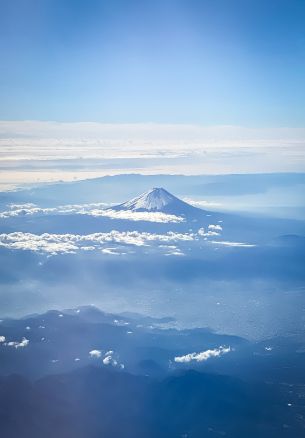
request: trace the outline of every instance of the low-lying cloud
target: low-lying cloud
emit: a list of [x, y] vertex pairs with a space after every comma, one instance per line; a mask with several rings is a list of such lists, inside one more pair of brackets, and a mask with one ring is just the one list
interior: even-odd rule
[[106, 204], [102, 203], [96, 204], [70, 205], [48, 208], [42, 208], [34, 204], [29, 203], [27, 204], [14, 204], [10, 205], [8, 210], [0, 212], [0, 218], [5, 219], [21, 216], [32, 216], [70, 214], [87, 215], [95, 217], [106, 217], [112, 219], [136, 221], [141, 221], [161, 223], [180, 223], [186, 221], [183, 217], [171, 214], [167, 214], [162, 212], [150, 212], [125, 211], [123, 210], [117, 211], [110, 208], [105, 208]]
[[20, 348], [24, 348], [28, 346], [30, 341], [24, 337], [20, 340], [22, 341], [16, 341], [2, 342], [2, 346], [3, 345], [10, 347], [13, 347], [17, 349]]
[[115, 230], [109, 232], [99, 233], [95, 233], [87, 235], [65, 234], [52, 234], [46, 233], [39, 235], [30, 233], [16, 232], [5, 234], [0, 234], [0, 246], [11, 249], [28, 250], [53, 254], [62, 253], [73, 253], [84, 248], [87, 250], [96, 249], [100, 250], [105, 249], [105, 245], [109, 245], [109, 243], [114, 243], [119, 245], [148, 246], [152, 243], [187, 241], [191, 241], [195, 239], [196, 235], [192, 233], [186, 233], [168, 232], [164, 234], [158, 234], [145, 232], [131, 231], [122, 232]]
[[93, 349], [95, 350], [91, 350], [89, 353], [89, 356], [92, 358], [100, 358], [102, 356], [102, 352], [101, 350]]
[[189, 363], [194, 361], [197, 362], [203, 362], [209, 360], [207, 359], [218, 357], [228, 353], [232, 351], [231, 347], [226, 347], [220, 346], [219, 348], [211, 349], [198, 353], [191, 353], [181, 356], [176, 356], [173, 360], [177, 363]]

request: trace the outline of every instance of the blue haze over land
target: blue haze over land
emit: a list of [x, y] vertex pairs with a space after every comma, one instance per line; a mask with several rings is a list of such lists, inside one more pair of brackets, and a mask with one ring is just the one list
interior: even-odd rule
[[[213, 210], [212, 206], [193, 200], [207, 193], [223, 197], [260, 192], [265, 193], [274, 186], [295, 191], [304, 186], [304, 174], [265, 175], [201, 176], [164, 176], [123, 175], [68, 183], [50, 184], [0, 194], [0, 236], [0, 302], [2, 317], [0, 324], [0, 405], [3, 413], [0, 424], [4, 436], [18, 437], [21, 431], [26, 438], [53, 437], [145, 436], [176, 437], [187, 431], [193, 438], [223, 433], [231, 438], [254, 437], [303, 437], [305, 343], [304, 338], [305, 307], [303, 262], [305, 254], [304, 219], [293, 212], [283, 218], [279, 208], [263, 213]], [[161, 187], [149, 188], [159, 182], [166, 183], [174, 193], [186, 197], [188, 203]], [[176, 406], [177, 398], [184, 401]]]

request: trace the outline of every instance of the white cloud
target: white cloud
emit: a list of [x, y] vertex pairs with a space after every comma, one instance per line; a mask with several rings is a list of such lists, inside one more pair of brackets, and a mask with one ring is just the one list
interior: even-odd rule
[[186, 355], [180, 356], [176, 356], [174, 359], [175, 362], [180, 363], [188, 363], [194, 361], [198, 362], [202, 362], [207, 360], [213, 357], [218, 357], [231, 351], [232, 351], [231, 347], [226, 347], [220, 346], [219, 348], [211, 349], [198, 353], [190, 353]]
[[0, 218], [5, 219], [11, 217], [23, 216], [28, 215], [39, 215], [54, 212], [57, 210], [54, 208], [41, 208], [34, 206], [28, 207], [24, 207], [20, 206], [20, 208], [14, 208], [10, 210], [4, 211], [0, 213]]
[[216, 231], [222, 231], [223, 229], [221, 225], [215, 224], [217, 225], [212, 224], [211, 223], [208, 227], [209, 230]]
[[91, 350], [89, 353], [89, 356], [93, 358], [100, 358], [102, 356], [102, 352], [101, 350], [93, 349], [95, 350]]
[[109, 365], [116, 366], [118, 364], [116, 360], [112, 358], [113, 357], [109, 355], [107, 356], [103, 359], [103, 364], [105, 365]]
[[120, 253], [116, 251], [116, 248], [104, 248], [103, 250], [102, 248], [102, 253], [106, 254], [115, 255], [120, 255]]
[[183, 217], [171, 214], [167, 214], [162, 212], [151, 212], [123, 211], [125, 210], [119, 211], [113, 210], [109, 208], [105, 208], [106, 204], [102, 203], [92, 203], [94, 204], [72, 205], [66, 205], [50, 208], [41, 208], [34, 204], [11, 204], [8, 210], [0, 212], [0, 218], [5, 219], [12, 217], [25, 216], [58, 215], [74, 214], [94, 216], [95, 217], [107, 217], [111, 219], [152, 222], [161, 223], [180, 223], [186, 221]]
[[36, 206], [35, 204], [31, 203], [16, 204], [10, 203], [9, 206], [10, 210], [14, 210], [27, 209], [35, 208]]
[[[161, 251], [164, 255], [171, 256], [185, 256], [184, 243], [192, 242], [200, 244], [205, 241], [214, 245], [229, 247], [255, 247], [255, 244], [239, 242], [208, 240], [208, 238], [221, 235], [218, 231], [214, 231], [210, 229], [206, 232], [204, 228], [200, 228], [196, 233], [191, 232], [183, 233], [170, 231], [166, 233], [162, 234], [134, 231], [123, 231], [113, 230], [109, 232], [95, 233], [86, 235], [70, 234], [55, 234], [45, 233], [40, 235], [29, 233], [17, 232], [0, 234], [0, 246], [13, 250], [26, 250], [53, 255], [67, 253], [75, 253], [78, 251], [100, 251], [106, 255], [124, 255], [131, 251], [126, 247], [152, 247]], [[219, 226], [213, 224], [213, 228], [219, 230]]]
[[109, 209], [104, 210], [92, 210], [89, 215], [95, 216], [99, 216], [108, 217], [112, 219], [116, 219], [138, 221], [144, 221], [162, 223], [178, 223], [183, 222], [186, 220], [182, 217], [170, 214], [166, 214], [161, 212], [150, 212], [124, 211], [125, 210], [117, 211]]
[[113, 243], [118, 245], [149, 246], [153, 243], [167, 243], [183, 241], [194, 241], [195, 235], [191, 233], [184, 233], [168, 232], [164, 234], [158, 234], [145, 232], [131, 231], [122, 232], [115, 230], [106, 233], [95, 233], [87, 235], [63, 234], [52, 234], [46, 233], [38, 235], [30, 233], [16, 232], [5, 234], [0, 234], [0, 246], [11, 249], [20, 250], [29, 250], [44, 253], [56, 254], [61, 253], [73, 253], [85, 247], [88, 248], [88, 244], [98, 250], [108, 249], [109, 254], [109, 246], [104, 246]]
[[204, 228], [200, 228], [198, 231], [198, 235], [200, 235], [202, 237], [208, 237], [219, 236], [220, 234], [219, 232], [210, 230], [207, 231], [206, 232]]
[[163, 255], [167, 256], [185, 256], [185, 254], [178, 249], [176, 250], [171, 250]]
[[79, 248], [74, 244], [66, 237], [66, 235], [52, 235], [46, 233], [42, 235], [36, 235], [29, 233], [15, 232], [8, 234], [0, 234], [0, 246], [2, 246], [10, 249], [27, 250], [50, 253], [54, 254], [61, 253], [71, 253], [75, 252]]
[[77, 204], [71, 205], [69, 204], [56, 207], [48, 208], [44, 208], [40, 207], [35, 204], [31, 203], [25, 204], [12, 204], [8, 205], [8, 210], [0, 212], [0, 218], [5, 218], [21, 216], [37, 216], [55, 214], [89, 214], [93, 210], [98, 210], [106, 207], [108, 204], [101, 203], [83, 204], [81, 205]]
[[204, 208], [218, 207], [222, 205], [222, 203], [203, 200], [194, 199], [186, 197], [183, 197], [183, 200], [188, 203], [196, 207], [202, 208], [206, 209]]
[[278, 149], [282, 146], [304, 145], [305, 128], [282, 128], [270, 129], [266, 128], [254, 129], [231, 125], [209, 126], [190, 124], [163, 124], [153, 123], [131, 124], [109, 124], [89, 122], [76, 122], [72, 123], [43, 121], [0, 121], [0, 147], [4, 151], [2, 159], [14, 158], [52, 160], [59, 158], [90, 158], [94, 159], [103, 158], [132, 158], [136, 156], [154, 157], [162, 152], [168, 156], [179, 156], [183, 153], [189, 153], [204, 148], [205, 150], [231, 148], [235, 150], [249, 148], [262, 149], [269, 147]]
[[4, 343], [6, 339], [5, 336], [0, 336], [0, 343]]
[[114, 367], [118, 367], [122, 369], [124, 369], [124, 364], [118, 362], [118, 358], [117, 360], [114, 356], [114, 352], [115, 351], [111, 350], [107, 352], [106, 352], [102, 362], [103, 362], [103, 364], [107, 366], [110, 365]]
[[245, 247], [250, 248], [257, 246], [254, 244], [252, 244], [240, 242], [224, 241], [211, 241], [212, 244], [215, 244], [230, 247]]
[[24, 337], [23, 337], [21, 341], [20, 342], [16, 341], [11, 341], [6, 343], [5, 345], [16, 348], [16, 349], [21, 348], [23, 348], [29, 345], [29, 340]]
[[[107, 124], [87, 122], [67, 123], [32, 121], [0, 121], [0, 142], [2, 167], [6, 166], [6, 170], [2, 172], [0, 183], [12, 187], [27, 182], [82, 179], [92, 177], [130, 172], [153, 174], [159, 173], [198, 174], [202, 172], [203, 164], [206, 173], [219, 174], [219, 173], [304, 171], [305, 167], [304, 149], [305, 128], [298, 128], [254, 129], [238, 126], [208, 126], [189, 124], [159, 124], [155, 123], [135, 124]], [[75, 168], [69, 166], [68, 172], [65, 164], [68, 159], [75, 160]], [[26, 167], [35, 161], [35, 168], [32, 172]], [[104, 162], [107, 166], [99, 167], [99, 160]]]

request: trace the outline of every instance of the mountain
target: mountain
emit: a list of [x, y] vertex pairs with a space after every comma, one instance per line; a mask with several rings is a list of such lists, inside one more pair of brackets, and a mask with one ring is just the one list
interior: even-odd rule
[[188, 214], [196, 215], [204, 213], [204, 211], [192, 206], [173, 195], [163, 188], [153, 188], [132, 199], [116, 206], [115, 206], [110, 209], [116, 210], [120, 210], [140, 212], [161, 212], [169, 214], [179, 215], [183, 215]]
[[0, 376], [0, 404], [1, 436], [7, 438], [23, 437], [28, 438], [98, 438], [102, 437], [135, 438], [143, 437], [150, 438], [204, 437], [249, 438], [290, 437], [299, 438], [304, 437], [302, 399], [295, 397], [296, 403], [290, 408], [287, 404], [289, 387], [271, 384], [247, 382], [227, 376], [189, 371], [173, 375], [161, 380], [148, 378], [91, 365], [72, 372], [49, 376], [33, 381], [17, 375]]
[[[218, 334], [206, 329], [178, 330], [164, 326], [165, 319], [150, 318], [146, 316], [133, 314], [131, 318], [126, 315], [106, 313], [93, 306], [79, 306], [78, 308], [59, 311], [51, 310], [43, 314], [32, 315], [21, 319], [2, 319], [0, 326], [0, 336], [5, 337], [5, 341], [0, 341], [0, 376], [14, 373], [21, 374], [30, 378], [35, 378], [54, 373], [65, 372], [94, 363], [102, 363], [105, 353], [111, 351], [117, 363], [113, 367], [120, 370], [119, 364], [124, 364], [124, 369], [134, 374], [166, 374], [175, 368], [168, 363], [177, 355], [182, 355], [188, 352], [206, 350], [223, 345], [229, 345], [237, 351], [241, 351], [248, 345], [247, 341], [240, 337]], [[100, 350], [100, 357], [92, 357], [89, 352], [93, 350]], [[18, 345], [24, 338], [29, 341], [25, 346]], [[6, 341], [14, 344], [6, 345]], [[114, 365], [106, 364], [106, 368]]]

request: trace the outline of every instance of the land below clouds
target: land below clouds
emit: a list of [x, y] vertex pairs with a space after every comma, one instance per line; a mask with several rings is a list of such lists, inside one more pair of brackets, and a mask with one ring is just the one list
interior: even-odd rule
[[216, 334], [207, 329], [177, 330], [166, 327], [174, 322], [169, 318], [158, 319], [129, 313], [116, 315], [102, 312], [91, 305], [60, 311], [51, 311], [18, 319], [4, 319], [0, 324], [0, 385], [1, 431], [6, 437], [22, 435], [26, 437], [82, 437], [114, 436], [166, 436], [174, 437], [187, 433], [194, 437], [215, 433], [231, 437], [256, 436], [302, 437], [304, 429], [304, 340], [300, 336], [279, 337], [258, 342], [250, 342], [238, 337]]
[[297, 174], [276, 175], [244, 175], [212, 177], [154, 176], [128, 175], [64, 184], [50, 185], [1, 194], [1, 285], [0, 302], [3, 316], [17, 316], [29, 312], [93, 303], [113, 313], [118, 309], [162, 316], [169, 315], [176, 318], [181, 327], [208, 326], [218, 331], [255, 339], [302, 330], [304, 318], [304, 220], [260, 216], [256, 212], [245, 215], [229, 212], [215, 211], [213, 206], [204, 205], [204, 210], [191, 207], [191, 217], [174, 212], [161, 212], [114, 210], [112, 206], [139, 194], [141, 189], [166, 183], [166, 187], [182, 198], [195, 198], [199, 196], [247, 197], [259, 193], [266, 195], [265, 204], [273, 189], [297, 191], [303, 186], [303, 175]]

